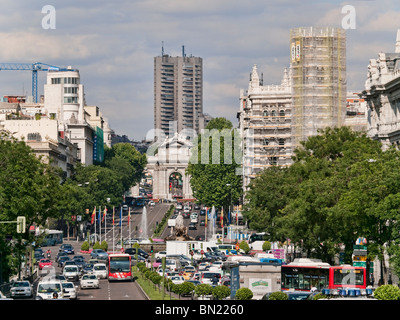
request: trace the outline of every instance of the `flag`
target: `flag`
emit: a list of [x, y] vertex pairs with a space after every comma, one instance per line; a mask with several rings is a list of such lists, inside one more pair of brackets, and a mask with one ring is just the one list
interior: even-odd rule
[[230, 208], [229, 206], [228, 217], [228, 225], [232, 224], [231, 223], [231, 213]]
[[104, 220], [106, 216], [107, 208], [105, 207], [103, 214], [102, 222], [104, 222]]
[[220, 218], [221, 228], [223, 228], [223, 206], [221, 209], [221, 217]]
[[120, 209], [120, 227], [122, 227], [122, 206]]
[[99, 207], [98, 218], [98, 222], [100, 225], [101, 221], [101, 207]]
[[128, 216], [128, 227], [130, 224], [130, 209], [129, 207]]
[[91, 224], [93, 224], [95, 219], [96, 209], [96, 207], [94, 207], [94, 208], [91, 219]]
[[207, 227], [207, 223], [208, 213], [208, 208], [206, 207], [205, 222], [205, 227]]

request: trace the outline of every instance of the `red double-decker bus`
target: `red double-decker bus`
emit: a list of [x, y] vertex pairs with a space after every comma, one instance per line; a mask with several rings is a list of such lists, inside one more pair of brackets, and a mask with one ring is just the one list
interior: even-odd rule
[[281, 270], [281, 289], [284, 290], [307, 291], [311, 291], [312, 287], [318, 290], [327, 289], [347, 289], [349, 288], [366, 289], [366, 270], [362, 267], [355, 267], [346, 265], [342, 266], [331, 266], [327, 263], [311, 259], [295, 259], [295, 261], [287, 265], [282, 265]]
[[133, 277], [131, 261], [131, 256], [128, 254], [109, 254], [108, 275], [108, 281], [123, 280], [132, 281]]

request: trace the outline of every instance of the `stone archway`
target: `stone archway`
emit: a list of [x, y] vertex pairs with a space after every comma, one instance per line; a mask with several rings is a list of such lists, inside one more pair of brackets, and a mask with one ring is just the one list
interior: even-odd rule
[[[179, 135], [175, 135], [174, 137], [170, 138], [159, 144], [156, 155], [148, 156], [148, 163], [146, 168], [153, 178], [153, 198], [158, 199], [167, 199], [171, 200], [176, 199], [178, 195], [180, 199], [193, 199], [192, 192], [190, 185], [190, 176], [186, 175], [186, 169], [189, 162], [192, 145], [188, 140], [184, 139]], [[179, 194], [174, 186], [169, 184], [174, 181], [178, 181], [179, 187]], [[173, 177], [171, 182], [171, 176]]]

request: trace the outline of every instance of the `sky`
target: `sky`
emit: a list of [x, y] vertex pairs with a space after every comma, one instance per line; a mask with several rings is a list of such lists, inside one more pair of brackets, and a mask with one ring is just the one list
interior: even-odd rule
[[[40, 62], [62, 67], [70, 66], [79, 70], [87, 105], [97, 105], [115, 133], [137, 140], [144, 139], [154, 126], [154, 57], [161, 55], [163, 42], [164, 53], [173, 56], [181, 56], [183, 45], [187, 54], [203, 58], [203, 111], [214, 117], [226, 117], [237, 127], [236, 113], [239, 109], [240, 90], [248, 87], [250, 73], [254, 64], [263, 75], [264, 85], [280, 84], [284, 69], [290, 66], [290, 52], [289, 35], [292, 28], [314, 26], [352, 27], [349, 22], [354, 22], [354, 28], [347, 29], [347, 91], [361, 91], [364, 87], [369, 59], [377, 58], [379, 52], [394, 52], [397, 31], [400, 27], [400, 0], [355, 0], [351, 1], [317, 0], [128, 0], [105, 1], [101, 0], [70, 1], [54, 0], [2, 0], [2, 9], [0, 13], [0, 63], [29, 63]], [[31, 94], [31, 73], [27, 71], [0, 71], [0, 96], [9, 95]], [[41, 10], [48, 4], [55, 9], [53, 28], [43, 28], [43, 24], [49, 24], [49, 11]], [[46, 80], [46, 72], [39, 72], [39, 94], [43, 94], [43, 86]], [[342, 10], [347, 5], [354, 7], [354, 13]]]

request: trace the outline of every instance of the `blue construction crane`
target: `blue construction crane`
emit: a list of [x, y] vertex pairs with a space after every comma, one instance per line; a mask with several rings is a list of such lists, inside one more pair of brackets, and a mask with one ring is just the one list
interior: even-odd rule
[[37, 71], [47, 71], [51, 70], [60, 71], [72, 71], [74, 70], [55, 66], [39, 62], [29, 64], [31, 63], [0, 63], [0, 70], [27, 70], [32, 71], [32, 92], [33, 100], [36, 104], [38, 101], [38, 86]]

